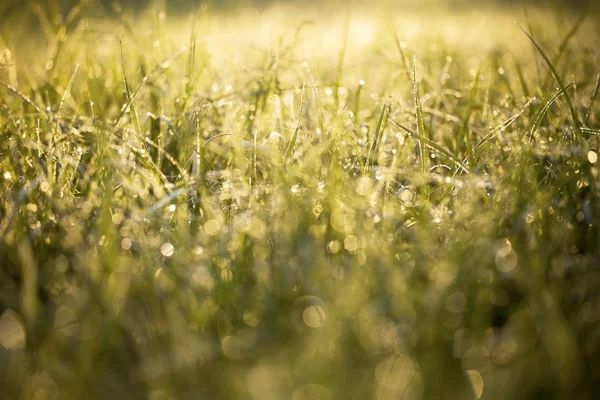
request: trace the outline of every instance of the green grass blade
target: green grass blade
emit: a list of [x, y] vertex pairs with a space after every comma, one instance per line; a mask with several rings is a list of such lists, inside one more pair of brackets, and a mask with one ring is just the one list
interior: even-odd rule
[[455, 167], [457, 167], [462, 170], [466, 173], [470, 173], [469, 167], [448, 150], [429, 139], [421, 136], [416, 133], [403, 125], [399, 123], [394, 119], [390, 118], [389, 120], [395, 125], [419, 141], [422, 142], [427, 146], [439, 152], [448, 158], [455, 163]]
[[360, 109], [360, 105], [361, 95], [364, 85], [364, 81], [360, 81], [357, 88], [356, 93], [354, 105], [353, 116], [353, 122], [356, 124], [358, 121], [358, 116]]
[[11, 92], [15, 94], [20, 97], [24, 101], [36, 110], [38, 114], [39, 114], [46, 119], [48, 119], [49, 118], [47, 114], [29, 97], [17, 89], [10, 85], [4, 82], [0, 81], [0, 86], [2, 86]]
[[408, 62], [406, 57], [404, 51], [402, 44], [399, 39], [398, 35], [394, 27], [392, 25], [392, 28], [394, 35], [395, 44], [399, 54], [401, 62], [406, 74], [408, 82], [412, 82], [411, 72], [410, 74], [411, 69]]
[[439, 81], [440, 85], [439, 90], [439, 94], [440, 95], [436, 96], [434, 104], [431, 109], [431, 115], [430, 113], [429, 123], [427, 127], [427, 131], [431, 133], [434, 132], [434, 128], [433, 124], [437, 113], [442, 102], [443, 93], [447, 88], [448, 81], [450, 76], [450, 69], [453, 61], [453, 57], [447, 57], [446, 61], [442, 70]]
[[4, 243], [5, 239], [11, 228], [17, 219], [22, 204], [26, 199], [27, 195], [38, 188], [41, 183], [45, 180], [45, 176], [39, 175], [35, 180], [24, 187], [20, 190], [15, 199], [13, 199], [9, 208], [6, 213], [0, 221], [0, 243]]
[[80, 66], [80, 64], [77, 64], [70, 78], [66, 88], [63, 94], [57, 113], [57, 120], [60, 120], [64, 106], [65, 103], [67, 99], [70, 94], [74, 81]]
[[120, 58], [122, 70], [122, 74], [124, 86], [126, 92], [127, 100], [126, 106], [119, 117], [115, 123], [115, 125], [118, 123], [120, 116], [124, 113], [126, 108], [129, 108], [132, 120], [136, 134], [139, 134], [141, 132], [136, 110], [133, 101], [133, 96], [129, 86], [126, 74], [124, 62], [123, 52], [123, 48], [122, 39], [119, 39], [120, 49]]
[[339, 87], [340, 89], [344, 70], [344, 65], [345, 61], [349, 35], [351, 19], [351, 9], [348, 9], [344, 24], [343, 31], [343, 43], [341, 47], [338, 55], [338, 59], [336, 73], [335, 81], [334, 104], [334, 113], [337, 114], [339, 107]]
[[575, 82], [571, 82], [566, 86], [564, 90], [560, 89], [554, 94], [552, 98], [548, 100], [544, 106], [540, 111], [533, 122], [529, 131], [529, 140], [532, 141], [536, 131], [537, 131], [548, 110], [551, 106], [558, 98], [564, 94], [566, 90], [573, 86]]
[[185, 95], [183, 100], [182, 109], [185, 109], [189, 101], [193, 94], [196, 81], [195, 77], [196, 65], [196, 50], [197, 48], [195, 26], [195, 12], [192, 21], [192, 26], [190, 38], [189, 43], [189, 48], [187, 64], [186, 77], [186, 82], [184, 90]]
[[473, 112], [475, 100], [477, 93], [479, 85], [479, 75], [480, 73], [478, 68], [472, 85], [466, 110], [463, 119], [462, 135], [465, 139], [467, 150], [469, 167], [473, 168], [475, 165], [475, 155], [471, 131], [469, 127], [469, 122], [471, 118]]
[[382, 110], [380, 114], [374, 135], [373, 139], [370, 146], [368, 154], [366, 167], [374, 165], [377, 159], [379, 152], [379, 147], [382, 140], [383, 135], [388, 115], [389, 117], [389, 106], [386, 101], [383, 106]]
[[287, 163], [290, 161], [297, 143], [301, 122], [304, 111], [305, 103], [305, 86], [303, 86], [302, 91], [301, 101], [299, 114], [297, 123], [291, 139], [286, 150], [285, 161]]
[[491, 130], [487, 135], [480, 139], [478, 143], [474, 147], [475, 152], [483, 146], [492, 138], [493, 138], [498, 131], [507, 129], [510, 126], [522, 116], [526, 109], [528, 109], [531, 104], [537, 99], [534, 97], [527, 102], [519, 112]]
[[552, 62], [548, 57], [540, 46], [537, 42], [527, 31], [517, 24], [517, 25], [525, 34], [528, 37], [544, 60], [558, 84], [561, 91], [564, 92], [568, 107], [571, 114], [572, 122], [577, 133], [581, 133], [580, 128], [580, 124], [579, 119], [571, 98], [566, 91], [566, 88], [561, 78]]
[[[528, 30], [533, 34], [534, 30], [533, 31], [533, 26], [531, 20], [529, 16], [529, 10], [527, 4], [527, 0], [524, 0], [523, 2], [524, 10], [523, 8], [525, 21], [526, 21]], [[534, 48], [534, 59], [533, 63], [535, 67], [537, 79], [542, 80], [540, 68], [537, 58], [535, 56], [535, 46], [533, 46]]]
[[77, 27], [82, 10], [83, 1], [81, 1], [73, 7], [66, 17], [64, 23], [62, 23], [54, 40], [54, 47], [49, 61], [49, 72], [56, 74], [56, 69], [59, 58], [68, 34]]
[[424, 124], [420, 99], [418, 90], [417, 77], [417, 72], [416, 68], [417, 60], [415, 55], [413, 62], [413, 75], [412, 79], [413, 89], [413, 95], [416, 115], [417, 123], [417, 134], [419, 138], [419, 146], [421, 169], [423, 173], [427, 172], [428, 168], [428, 153], [425, 146], [423, 139], [427, 137]]
[[[113, 122], [113, 127], [116, 127], [126, 112], [133, 102], [139, 95], [144, 87], [156, 76], [163, 71], [163, 66], [167, 63], [169, 63], [176, 58], [185, 51], [188, 49], [184, 48], [174, 53], [160, 62], [147, 74], [146, 74], [142, 80], [134, 90], [127, 95], [127, 102], [122, 106], [121, 110], [114, 123]], [[121, 44], [121, 61], [123, 66], [122, 51], [122, 41]], [[125, 74], [124, 69], [123, 70], [123, 74]]]
[[584, 119], [584, 125], [587, 125], [590, 117], [593, 106], [598, 94], [600, 86], [600, 74], [598, 74], [595, 85], [590, 101], [590, 103], [586, 112]]
[[[556, 53], [556, 55], [552, 61], [552, 65], [557, 65], [560, 60], [564, 54], [571, 40], [576, 34], [580, 28], [587, 17], [587, 12], [583, 12], [581, 16], [576, 21], [571, 29], [563, 39], [560, 44]], [[546, 77], [543, 88], [547, 88], [549, 86], [551, 78], [550, 73]]]
[[521, 64], [517, 58], [515, 58], [515, 65], [521, 88], [525, 97], [530, 97], [530, 90], [527, 84]]

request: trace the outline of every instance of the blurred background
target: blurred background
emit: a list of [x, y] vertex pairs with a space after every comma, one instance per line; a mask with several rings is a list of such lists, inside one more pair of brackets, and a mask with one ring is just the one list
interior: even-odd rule
[[[0, 399], [131, 398], [130, 387], [152, 400], [236, 398], [243, 392], [257, 400], [278, 400], [297, 387], [293, 400], [355, 398], [399, 399], [398, 390], [408, 393], [404, 399], [437, 398], [474, 399], [486, 391], [484, 400], [512, 398], [542, 399], [595, 398], [571, 395], [578, 384], [583, 391], [600, 393], [600, 339], [598, 255], [599, 230], [590, 223], [600, 212], [598, 195], [586, 186], [596, 173], [597, 153], [571, 148], [569, 114], [556, 89], [540, 56], [514, 21], [531, 30], [568, 81], [576, 83], [577, 108], [589, 111], [598, 68], [599, 19], [589, 16], [574, 35], [575, 21], [586, 6], [599, 7], [597, 0], [0, 0], [0, 82], [7, 82], [0, 99], [0, 212], [6, 212], [21, 183], [13, 183], [23, 167], [39, 183], [39, 169], [58, 164], [76, 181], [54, 198], [34, 189], [15, 222], [15, 237], [32, 238], [32, 247], [0, 247], [0, 348]], [[355, 156], [388, 110], [404, 126], [417, 127], [413, 103], [421, 86], [429, 130], [453, 159], [466, 152], [461, 136], [481, 138], [481, 171], [463, 181], [437, 171], [431, 181], [412, 172], [412, 161], [396, 173], [388, 196], [374, 204], [369, 193], [382, 193], [381, 177], [348, 179]], [[207, 198], [215, 199], [207, 222], [195, 202], [206, 193], [193, 191], [194, 209], [181, 206], [154, 214], [173, 184], [165, 177], [184, 176], [175, 167], [207, 165]], [[248, 202], [250, 177], [281, 165], [280, 150], [295, 128], [302, 136], [301, 162], [274, 175], [266, 202]], [[41, 320], [21, 323], [19, 286], [36, 289], [20, 276], [21, 264], [35, 272], [34, 259], [40, 259]], [[389, 160], [417, 160], [413, 138], [390, 125], [382, 151]], [[464, 188], [429, 211], [411, 204], [419, 186], [443, 188], [442, 183]], [[532, 121], [540, 126], [540, 146], [517, 155]], [[43, 130], [26, 96], [56, 112]], [[150, 154], [166, 183], [157, 184], [135, 153]], [[38, 149], [42, 140], [66, 146], [58, 163]], [[32, 397], [4, 395], [9, 384], [15, 394], [25, 385], [37, 393]], [[35, 332], [33, 352], [21, 352], [26, 333]], [[137, 150], [131, 145], [144, 136], [149, 146]], [[341, 148], [328, 155], [332, 136]], [[366, 252], [357, 254], [359, 235]], [[95, 190], [115, 183], [115, 190]], [[31, 163], [21, 153], [36, 155]]]
[[[369, 1], [359, 0], [350, 1], [344, 0], [324, 0], [320, 1], [312, 0], [168, 0], [85, 0], [84, 3], [100, 5], [103, 9], [120, 10], [142, 11], [153, 5], [162, 4], [169, 12], [188, 12], [198, 7], [209, 7], [216, 10], [231, 10], [248, 7], [259, 8], [266, 8], [281, 4], [304, 7], [316, 2], [320, 6], [327, 5], [346, 6], [350, 4], [359, 6], [373, 4]], [[454, 8], [470, 8], [475, 9], [484, 6], [493, 6], [501, 8], [514, 6], [525, 7], [559, 7], [569, 9], [575, 9], [583, 7], [598, 8], [598, 2], [593, 0], [382, 0], [377, 3], [384, 6], [418, 8], [424, 11], [430, 11], [431, 7]], [[79, 0], [34, 0], [26, 2], [21, 0], [2, 0], [0, 6], [0, 10], [11, 10], [16, 12], [20, 9], [27, 8], [36, 3], [44, 3], [55, 7], [65, 12]]]

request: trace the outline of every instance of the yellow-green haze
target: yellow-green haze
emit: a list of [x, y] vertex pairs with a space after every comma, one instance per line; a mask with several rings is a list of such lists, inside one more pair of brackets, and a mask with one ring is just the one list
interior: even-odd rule
[[351, 2], [208, 4], [178, 8], [156, 1], [143, 8], [95, 1], [0, 3], [0, 394], [8, 399], [412, 399], [594, 398], [599, 389], [600, 183], [598, 168], [600, 31], [596, 11], [555, 2], [551, 6], [421, 2]]

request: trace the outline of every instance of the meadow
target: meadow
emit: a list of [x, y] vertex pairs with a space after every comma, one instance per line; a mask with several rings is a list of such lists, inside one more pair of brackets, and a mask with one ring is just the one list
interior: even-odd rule
[[140, 11], [84, 0], [62, 10], [54, 0], [13, 8], [0, 5], [0, 394], [1, 399], [317, 399], [594, 399], [600, 392], [600, 184], [598, 165], [600, 122], [600, 27], [597, 10], [554, 6], [427, 6], [382, 0], [373, 5], [332, 2], [237, 8], [228, 11], [208, 4], [185, 13], [170, 12], [160, 0]]

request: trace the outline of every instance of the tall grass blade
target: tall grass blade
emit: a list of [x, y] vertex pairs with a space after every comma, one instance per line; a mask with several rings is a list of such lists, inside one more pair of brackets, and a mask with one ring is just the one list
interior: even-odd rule
[[338, 57], [336, 73], [335, 81], [334, 104], [334, 113], [337, 115], [339, 107], [339, 89], [341, 85], [344, 70], [344, 66], [346, 55], [346, 51], [348, 43], [351, 19], [352, 14], [351, 9], [348, 9], [343, 28], [343, 42], [339, 52]]
[[4, 82], [0, 81], [0, 86], [2, 86], [13, 93], [20, 97], [24, 101], [36, 110], [38, 114], [46, 119], [48, 119], [49, 118], [47, 114], [29, 97], [17, 89], [10, 85]]
[[488, 141], [492, 139], [498, 131], [505, 130], [521, 117], [525, 111], [536, 99], [535, 97], [527, 102], [519, 112], [500, 124], [494, 128], [490, 130], [490, 132], [480, 139], [474, 147], [475, 152], [485, 145]]
[[472, 136], [471, 131], [469, 127], [470, 120], [473, 112], [475, 100], [477, 93], [479, 85], [479, 76], [480, 72], [478, 68], [472, 85], [467, 106], [465, 112], [463, 119], [462, 135], [465, 139], [466, 147], [467, 147], [468, 161], [470, 167], [474, 169], [475, 163], [475, 155]]
[[525, 97], [530, 97], [530, 91], [525, 78], [521, 64], [518, 59], [515, 59], [515, 65], [520, 84], [521, 84], [521, 88]]
[[304, 113], [305, 101], [305, 87], [303, 84], [302, 92], [300, 108], [298, 119], [296, 126], [287, 148], [285, 158], [285, 162], [287, 163], [290, 161], [297, 143], [300, 128], [302, 117]]
[[394, 27], [392, 25], [392, 28], [394, 35], [395, 44], [399, 54], [402, 65], [407, 77], [407, 82], [412, 82], [411, 72], [410, 74], [411, 69], [408, 61], [405, 55], [404, 51], [403, 46]]
[[[136, 135], [139, 135], [141, 131], [138, 119], [137, 114], [133, 101], [134, 97], [133, 96], [127, 79], [125, 67], [124, 63], [123, 50], [123, 45], [122, 40], [123, 39], [119, 38], [120, 52], [120, 58], [122, 70], [122, 74], [124, 86], [126, 93], [127, 99], [127, 103], [126, 108], [129, 108]], [[114, 124], [118, 123], [120, 116]], [[126, 111], [124, 109], [122, 113]]]
[[[130, 107], [134, 100], [138, 97], [145, 85], [149, 83], [153, 78], [163, 71], [163, 66], [171, 61], [188, 49], [184, 48], [174, 53], [160, 62], [147, 74], [146, 74], [142, 80], [134, 90], [127, 95], [127, 101], [121, 108], [121, 110], [114, 123], [113, 122], [113, 127], [116, 127], [126, 112]], [[122, 40], [121, 42], [121, 61], [123, 65], [122, 50]], [[124, 69], [123, 70], [123, 74], [125, 74]]]
[[564, 92], [568, 107], [571, 114], [572, 122], [577, 133], [581, 134], [580, 126], [580, 122], [577, 113], [575, 109], [571, 98], [567, 92], [563, 81], [552, 62], [548, 57], [540, 46], [537, 42], [527, 31], [517, 24], [517, 25], [525, 34], [533, 44], [546, 63], [552, 74], [557, 82], [561, 91]]
[[576, 82], [571, 82], [563, 89], [565, 90], [560, 89], [553, 95], [551, 99], [548, 100], [544, 106], [537, 115], [529, 130], [529, 140], [532, 141], [534, 136], [538, 129], [548, 110], [557, 99], [565, 93], [565, 91], [572, 87]]
[[416, 139], [432, 149], [437, 151], [445, 156], [455, 163], [455, 167], [456, 167], [462, 170], [466, 173], [470, 173], [469, 167], [448, 150], [429, 139], [421, 136], [412, 130], [399, 123], [393, 118], [388, 118], [392, 123]]
[[67, 99], [70, 94], [74, 81], [80, 66], [80, 64], [77, 64], [70, 78], [66, 88], [61, 99], [61, 100], [57, 113], [57, 120], [60, 120], [65, 103]]
[[598, 74], [589, 105], [584, 118], [584, 125], [587, 125], [596, 99], [600, 88], [600, 74]]
[[45, 180], [45, 176], [40, 175], [33, 181], [21, 189], [15, 199], [11, 202], [10, 206], [5, 215], [0, 222], [0, 243], [3, 243], [12, 226], [15, 221], [23, 203], [30, 192], [37, 189], [41, 183]]
[[389, 106], [386, 101], [383, 106], [382, 110], [380, 114], [374, 135], [371, 145], [369, 149], [368, 157], [366, 165], [368, 169], [369, 163], [372, 167], [377, 160], [380, 144], [382, 140], [385, 127], [389, 113]]
[[413, 90], [413, 95], [416, 115], [417, 123], [417, 135], [418, 135], [421, 170], [424, 174], [428, 171], [428, 153], [425, 146], [423, 139], [427, 137], [424, 124], [420, 99], [418, 90], [417, 75], [417, 71], [416, 67], [417, 63], [417, 59], [414, 55], [413, 62], [413, 74], [412, 78]]
[[49, 72], [56, 74], [56, 69], [59, 58], [69, 32], [75, 28], [81, 14], [83, 1], [80, 1], [80, 3], [75, 5], [70, 11], [66, 17], [64, 23], [62, 23], [54, 40], [54, 47], [48, 64], [49, 68]]
[[[560, 44], [558, 48], [555, 56], [553, 60], [552, 59], [552, 64], [556, 66], [561, 59], [565, 52], [571, 40], [576, 34], [580, 28], [587, 17], [587, 12], [583, 12], [581, 16], [576, 21], [571, 29], [563, 39]], [[552, 74], [548, 73], [544, 82], [543, 88], [547, 88], [549, 86]]]

